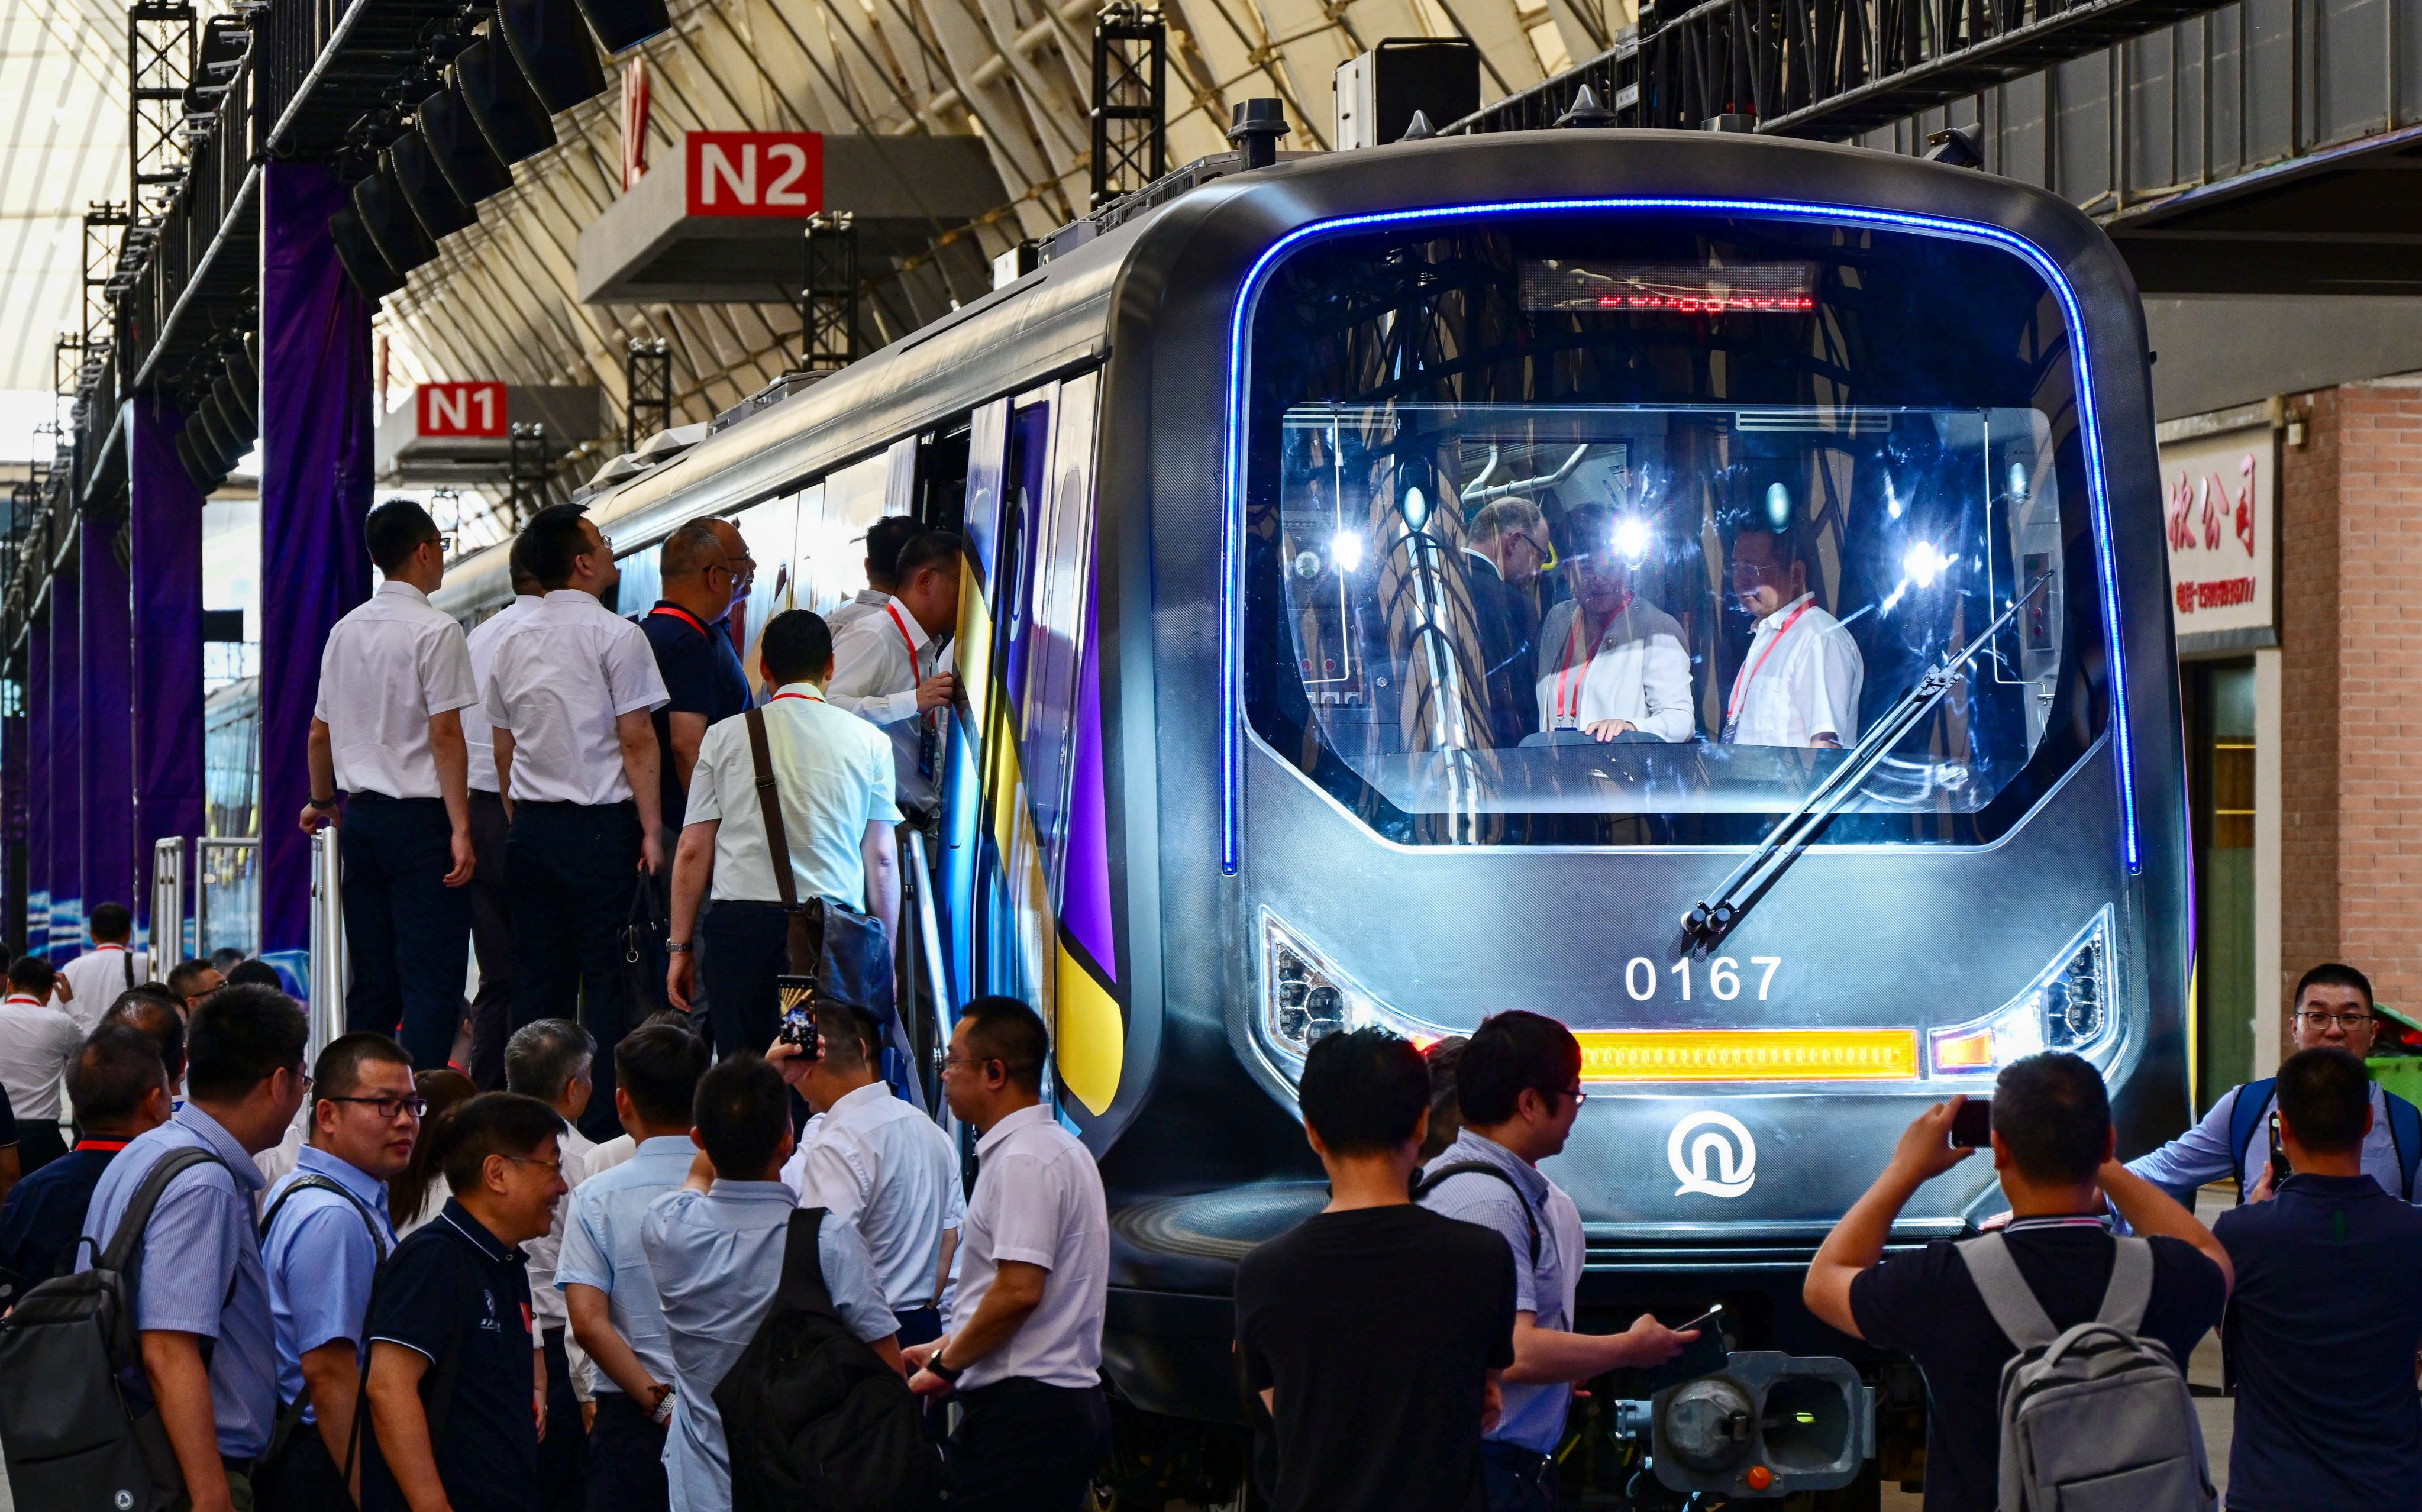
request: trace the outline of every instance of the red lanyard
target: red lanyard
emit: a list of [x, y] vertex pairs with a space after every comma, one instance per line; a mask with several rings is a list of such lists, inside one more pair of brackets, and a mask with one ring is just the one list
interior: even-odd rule
[[823, 702], [826, 701], [818, 695], [792, 692], [783, 692], [775, 694], [767, 702], [781, 701], [785, 699], [798, 699], [804, 701]]
[[1785, 620], [1755, 660], [1738, 675], [1727, 713], [1727, 725], [1738, 718], [1750, 686], [1777, 644], [1785, 637], [1802, 615], [1815, 605], [1812, 597], [1800, 605]]
[[99, 1150], [112, 1152], [122, 1150], [132, 1141], [124, 1140], [95, 1139], [85, 1139], [73, 1146], [74, 1151]]
[[688, 624], [703, 637], [709, 634], [707, 627], [697, 617], [677, 605], [663, 602], [650, 611], [651, 617], [664, 616], [676, 618]]
[[919, 648], [915, 640], [910, 635], [901, 615], [897, 602], [893, 601], [886, 604], [886, 610], [900, 634], [911, 658], [912, 673], [917, 669]]
[[[1578, 721], [1582, 695], [1585, 690], [1587, 671], [1584, 668], [1581, 685], [1572, 688], [1569, 706], [1565, 697], [1566, 684], [1580, 642], [1585, 613], [1579, 602], [1575, 600], [1570, 630], [1558, 674], [1557, 686], [1553, 701], [1553, 715], [1558, 723], [1566, 718]], [[1623, 602], [1610, 617], [1607, 628], [1599, 637], [1601, 643], [1617, 620], [1628, 610], [1631, 596], [1627, 594]]]

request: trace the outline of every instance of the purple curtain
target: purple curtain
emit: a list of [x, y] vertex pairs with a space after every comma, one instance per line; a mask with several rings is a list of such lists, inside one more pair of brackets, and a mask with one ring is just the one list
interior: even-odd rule
[[26, 886], [30, 872], [27, 851], [29, 806], [24, 785], [30, 769], [27, 756], [28, 718], [21, 714], [0, 717], [0, 938], [12, 953], [23, 953], [25, 946]]
[[[135, 911], [149, 938], [153, 845], [165, 837], [195, 838], [202, 832], [204, 817], [201, 593], [201, 512], [204, 496], [183, 471], [173, 446], [186, 417], [160, 400], [134, 400], [130, 431], [130, 506], [135, 595], [134, 727]], [[157, 974], [183, 955], [182, 939], [154, 942]]]
[[50, 895], [52, 887], [52, 821], [48, 776], [55, 764], [51, 748], [51, 622], [47, 614], [37, 618], [28, 636], [25, 725], [28, 757], [23, 780], [27, 811], [27, 884], [24, 948], [29, 953], [46, 954], [49, 934]]
[[53, 737], [50, 744], [49, 793], [52, 806], [51, 927], [48, 959], [61, 965], [80, 953], [84, 943], [83, 859], [82, 829], [84, 744], [81, 697], [80, 579], [75, 574], [59, 573], [51, 581]]
[[333, 622], [370, 595], [370, 572], [363, 526], [370, 503], [372, 431], [370, 307], [343, 274], [325, 223], [350, 197], [327, 168], [317, 164], [272, 162], [263, 167], [261, 324], [262, 593], [260, 667], [261, 954], [307, 951], [310, 844], [294, 821], [309, 795], [307, 745], [322, 647]]
[[118, 558], [118, 524], [86, 516], [81, 525], [81, 702], [86, 711], [82, 805], [82, 896], [86, 913], [105, 901], [135, 906], [133, 843], [133, 653], [129, 569]]

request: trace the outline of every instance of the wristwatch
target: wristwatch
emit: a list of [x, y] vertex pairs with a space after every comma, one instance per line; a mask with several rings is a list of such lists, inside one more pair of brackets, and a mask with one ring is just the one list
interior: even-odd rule
[[668, 952], [677, 953], [691, 953], [693, 946], [688, 942], [667, 941], [665, 947]]
[[943, 1363], [938, 1350], [936, 1355], [928, 1359], [924, 1368], [941, 1378], [947, 1383], [954, 1384], [964, 1373], [966, 1367], [952, 1367]]
[[324, 800], [314, 797], [307, 801], [307, 807], [321, 811], [333, 811], [339, 806], [340, 798], [336, 795]]

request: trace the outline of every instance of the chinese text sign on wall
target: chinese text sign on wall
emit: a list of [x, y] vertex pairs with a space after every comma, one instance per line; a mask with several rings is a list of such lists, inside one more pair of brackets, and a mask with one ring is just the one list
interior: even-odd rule
[[2273, 431], [2264, 424], [2173, 442], [2161, 449], [2161, 471], [2174, 627], [2185, 651], [2272, 643], [2276, 493]]

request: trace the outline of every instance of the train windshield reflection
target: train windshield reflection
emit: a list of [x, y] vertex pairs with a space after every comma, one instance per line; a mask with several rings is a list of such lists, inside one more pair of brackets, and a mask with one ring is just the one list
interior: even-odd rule
[[[2034, 408], [1399, 403], [1299, 403], [1285, 411], [1279, 490], [1248, 517], [1248, 593], [1282, 612], [1251, 617], [1267, 672], [1291, 663], [1282, 695], [1308, 748], [1294, 756], [1348, 805], [1392, 811], [1401, 838], [1455, 843], [1507, 838], [1503, 816], [1596, 815], [1624, 822], [1597, 838], [1642, 843], [1747, 839], [1823, 780], [1869, 724], [2030, 588], [2037, 593], [1844, 808], [1846, 814], [1974, 815], [2011, 782], [2043, 741], [2062, 663], [2063, 537], [2049, 419]], [[1931, 838], [1923, 824], [1889, 830], [1892, 838]]]

